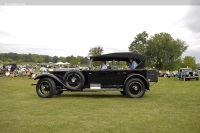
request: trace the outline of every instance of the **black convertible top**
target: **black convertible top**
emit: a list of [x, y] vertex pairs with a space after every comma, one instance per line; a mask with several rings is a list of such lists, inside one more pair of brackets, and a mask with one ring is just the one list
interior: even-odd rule
[[119, 52], [117, 53], [112, 53], [100, 55], [95, 56], [91, 56], [90, 59], [93, 59], [95, 61], [110, 61], [114, 60], [121, 61], [128, 61], [129, 58], [134, 58], [139, 61], [142, 61], [146, 59], [147, 58], [143, 55], [136, 54], [131, 52]]
[[131, 52], [120, 52], [116, 53], [112, 53], [100, 55], [95, 56], [91, 56], [90, 59], [90, 60], [97, 61], [114, 61], [112, 60], [119, 61], [125, 61], [129, 62], [129, 58], [135, 58], [135, 59], [138, 64], [139, 65], [135, 68], [138, 69], [145, 69], [146, 65], [145, 66], [145, 61], [146, 57], [143, 55], [136, 54]]

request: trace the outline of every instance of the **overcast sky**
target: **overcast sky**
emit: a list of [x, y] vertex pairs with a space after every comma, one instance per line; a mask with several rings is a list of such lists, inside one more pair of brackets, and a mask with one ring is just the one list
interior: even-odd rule
[[183, 55], [183, 57], [187, 55], [196, 57], [196, 63], [200, 63], [200, 6], [191, 6], [187, 5], [177, 6], [173, 5], [163, 6], [159, 5], [155, 6], [98, 6], [69, 6], [0, 6], [0, 53], [15, 52], [20, 54], [23, 53], [27, 54], [28, 53], [41, 54], [53, 56], [67, 56], [74, 55], [87, 56], [89, 49], [96, 46], [102, 46], [104, 50], [104, 53], [128, 51], [128, 47], [136, 35], [144, 31], [146, 31], [150, 36], [162, 32], [169, 33], [174, 39], [178, 38], [185, 42], [189, 47]]

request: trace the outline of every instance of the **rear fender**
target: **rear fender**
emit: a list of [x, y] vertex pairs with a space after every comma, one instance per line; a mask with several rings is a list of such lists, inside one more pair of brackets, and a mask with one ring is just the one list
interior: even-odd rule
[[131, 74], [127, 76], [125, 81], [124, 82], [124, 86], [126, 84], [129, 79], [133, 78], [137, 78], [141, 79], [144, 83], [146, 87], [147, 90], [151, 90], [149, 88], [149, 83], [144, 76], [143, 76], [139, 74]]
[[57, 82], [61, 85], [67, 88], [66, 86], [59, 78], [52, 74], [41, 74], [37, 76], [36, 76], [34, 80], [39, 79], [46, 78], [47, 77], [52, 79]]

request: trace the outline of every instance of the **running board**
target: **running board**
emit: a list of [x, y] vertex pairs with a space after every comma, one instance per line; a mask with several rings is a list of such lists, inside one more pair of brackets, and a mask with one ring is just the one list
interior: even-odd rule
[[[85, 88], [81, 90], [73, 90], [76, 91], [94, 91], [92, 92], [99, 91], [123, 91], [123, 89], [121, 88], [107, 88], [95, 89]], [[70, 91], [72, 90], [62, 89], [57, 89], [60, 91]]]
[[94, 89], [86, 88], [82, 90], [85, 91], [123, 91], [123, 89], [119, 88], [108, 88]]

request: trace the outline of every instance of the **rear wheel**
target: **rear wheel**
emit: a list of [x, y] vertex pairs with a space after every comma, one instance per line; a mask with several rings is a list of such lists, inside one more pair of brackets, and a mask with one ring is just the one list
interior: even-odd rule
[[145, 93], [146, 89], [143, 81], [139, 79], [135, 78], [133, 79], [131, 79], [126, 83], [125, 88], [125, 92], [128, 97], [133, 98], [139, 98], [143, 97], [143, 96]]
[[199, 78], [196, 78], [196, 80], [199, 80]]
[[44, 98], [50, 98], [55, 94], [56, 90], [56, 86], [54, 81], [50, 78], [42, 78], [44, 79], [40, 79], [37, 84], [36, 87], [36, 91], [39, 97]]

